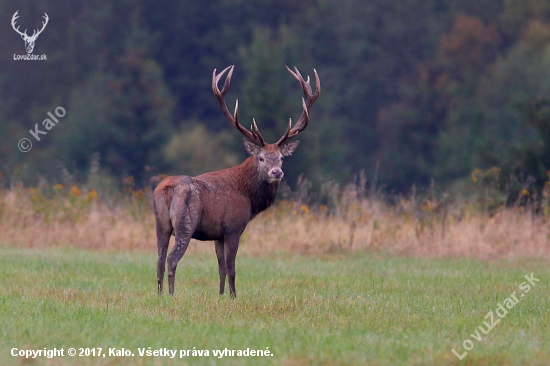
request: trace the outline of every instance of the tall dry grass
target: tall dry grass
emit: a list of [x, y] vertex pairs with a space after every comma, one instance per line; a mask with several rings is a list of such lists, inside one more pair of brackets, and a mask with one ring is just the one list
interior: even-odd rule
[[[478, 201], [455, 202], [447, 198], [436, 199], [432, 196], [422, 200], [414, 197], [396, 198], [391, 205], [378, 194], [368, 194], [352, 185], [342, 189], [333, 185], [325, 189], [325, 204], [309, 205], [307, 191], [298, 192], [292, 199], [282, 199], [273, 207], [261, 214], [250, 223], [242, 237], [240, 251], [255, 255], [274, 252], [306, 253], [317, 254], [336, 252], [378, 252], [387, 254], [426, 257], [471, 257], [483, 259], [532, 257], [549, 259], [550, 251], [550, 227], [546, 216], [521, 207], [500, 207], [490, 210]], [[155, 225], [148, 192], [134, 190], [122, 192], [117, 199], [101, 196], [94, 190], [82, 190], [76, 186], [68, 187], [55, 185], [46, 192], [42, 189], [17, 187], [0, 192], [0, 245], [19, 247], [72, 247], [96, 250], [129, 250], [156, 251]], [[213, 251], [213, 244], [194, 242], [189, 247], [190, 251]]]

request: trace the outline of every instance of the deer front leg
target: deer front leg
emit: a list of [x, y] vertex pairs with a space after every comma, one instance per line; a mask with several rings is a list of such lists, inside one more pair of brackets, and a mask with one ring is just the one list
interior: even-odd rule
[[225, 258], [224, 253], [224, 243], [222, 240], [219, 240], [215, 241], [215, 248], [218, 262], [220, 281], [220, 289], [219, 291], [220, 295], [224, 295], [225, 284], [227, 271], [226, 270]]
[[235, 277], [236, 276], [235, 261], [238, 249], [240, 237], [240, 233], [239, 235], [232, 236], [225, 238], [224, 244], [225, 264], [226, 268], [226, 272], [228, 276], [229, 282], [230, 295], [234, 299], [236, 298]]

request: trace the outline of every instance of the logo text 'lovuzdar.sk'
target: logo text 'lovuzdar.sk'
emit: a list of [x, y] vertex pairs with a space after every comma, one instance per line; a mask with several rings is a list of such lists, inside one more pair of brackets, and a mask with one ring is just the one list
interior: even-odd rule
[[32, 35], [30, 37], [27, 33], [27, 28], [23, 32], [19, 30], [19, 26], [16, 26], [16, 21], [18, 17], [19, 19], [18, 11], [16, 11], [13, 16], [11, 22], [12, 27], [21, 37], [25, 43], [25, 49], [27, 53], [26, 55], [18, 55], [14, 54], [14, 60], [47, 60], [46, 54], [38, 55], [33, 55], [32, 53], [34, 49], [36, 40], [45, 28], [48, 23], [49, 19], [48, 15], [44, 12], [42, 27], [40, 30], [36, 29], [34, 30]]

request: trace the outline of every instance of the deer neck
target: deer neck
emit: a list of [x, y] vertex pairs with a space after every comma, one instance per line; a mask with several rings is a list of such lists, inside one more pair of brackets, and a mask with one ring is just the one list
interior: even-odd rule
[[239, 187], [243, 194], [250, 199], [252, 217], [265, 210], [271, 206], [274, 202], [276, 197], [279, 185], [279, 182], [269, 183], [261, 178], [258, 171], [255, 158], [251, 156], [240, 165], [236, 167], [240, 170], [238, 176], [241, 176]]

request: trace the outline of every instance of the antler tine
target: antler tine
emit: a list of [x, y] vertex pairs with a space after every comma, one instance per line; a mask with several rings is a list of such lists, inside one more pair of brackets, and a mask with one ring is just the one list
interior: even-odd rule
[[308, 75], [306, 81], [295, 66], [293, 71], [287, 66], [285, 67], [294, 78], [300, 82], [304, 95], [302, 98], [302, 107], [303, 109], [302, 114], [293, 129], [290, 123], [285, 134], [281, 137], [277, 143], [280, 146], [288, 140], [296, 135], [307, 127], [309, 120], [309, 110], [314, 102], [318, 98], [321, 89], [320, 80], [317, 72], [314, 68], [314, 72], [316, 81], [316, 92], [313, 94]]
[[[212, 79], [212, 89], [219, 103], [223, 113], [230, 123], [245, 137], [259, 146], [265, 146], [265, 142], [260, 134], [255, 122], [254, 123], [255, 129], [252, 127], [252, 132], [243, 127], [238, 121], [238, 99], [236, 102], [235, 109], [232, 116], [229, 111], [225, 102], [224, 97], [229, 87], [234, 68], [234, 64], [224, 69], [217, 76], [216, 71], [214, 68]], [[219, 89], [218, 84], [219, 80], [229, 71], [221, 91]]]
[[[37, 31], [38, 33], [35, 35], [37, 36], [43, 31], [48, 23], [49, 19], [48, 15], [45, 13], [46, 14], [42, 17], [45, 19], [45, 23], [44, 21], [42, 22], [43, 26], [41, 30]], [[34, 37], [34, 34], [33, 35]]]
[[[230, 84], [230, 83], [234, 68], [234, 65], [230, 65], [223, 70], [217, 75], [216, 74], [217, 69], [214, 69], [213, 74], [212, 83], [212, 87], [213, 91], [216, 96], [225, 96], [225, 94]], [[221, 92], [220, 89], [219, 91], [218, 84], [220, 79], [226, 74], [229, 69], [229, 74], [228, 74]]]
[[295, 136], [300, 132], [304, 130], [307, 126], [309, 121], [309, 114], [304, 98], [302, 98], [302, 103], [303, 111], [302, 115], [294, 128], [292, 128], [292, 121], [290, 117], [289, 124], [285, 133], [279, 140], [277, 143], [280, 146], [289, 139]]
[[295, 136], [300, 132], [304, 130], [307, 126], [309, 121], [309, 112], [305, 101], [303, 97], [302, 100], [302, 104], [303, 110], [302, 115], [299, 120], [291, 131], [289, 131], [288, 138], [291, 138]]
[[289, 118], [289, 123], [285, 132], [285, 134], [281, 137], [277, 143], [279, 145], [283, 142], [289, 139], [289, 134], [291, 130], [292, 124], [292, 120], [293, 119]]
[[258, 139], [261, 143], [262, 145], [260, 146], [264, 146], [265, 145], [265, 141], [262, 136], [257, 126], [255, 119], [253, 117], [253, 125], [251, 126], [251, 130], [252, 132]]
[[11, 24], [13, 29], [18, 33], [21, 35], [26, 35], [26, 29], [24, 33], [19, 30], [19, 26], [18, 25], [16, 29], [16, 21], [19, 17], [18, 13], [18, 9], [14, 14], [12, 18]]
[[16, 27], [15, 26], [15, 23], [18, 18], [19, 18], [18, 11], [19, 10], [17, 10], [12, 17], [12, 22], [11, 20], [12, 26]]
[[238, 126], [238, 98], [235, 103], [234, 113], [233, 115], [233, 119]]

